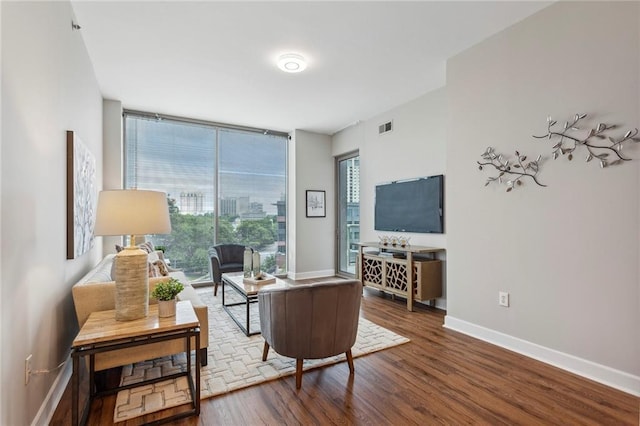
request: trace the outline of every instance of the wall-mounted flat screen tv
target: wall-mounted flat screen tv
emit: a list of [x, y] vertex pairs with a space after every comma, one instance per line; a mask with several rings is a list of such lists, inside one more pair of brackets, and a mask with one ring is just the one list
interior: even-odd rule
[[374, 224], [375, 230], [384, 231], [426, 233], [443, 233], [444, 228], [443, 217], [443, 187], [444, 175], [437, 175], [428, 177], [399, 181], [377, 185], [375, 189], [375, 215]]

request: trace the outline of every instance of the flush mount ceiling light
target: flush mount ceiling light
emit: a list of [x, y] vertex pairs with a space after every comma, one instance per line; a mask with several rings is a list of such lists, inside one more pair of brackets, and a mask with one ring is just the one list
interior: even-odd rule
[[291, 53], [282, 55], [278, 59], [278, 67], [283, 71], [290, 73], [295, 73], [303, 71], [307, 67], [307, 63], [304, 58], [300, 55]]

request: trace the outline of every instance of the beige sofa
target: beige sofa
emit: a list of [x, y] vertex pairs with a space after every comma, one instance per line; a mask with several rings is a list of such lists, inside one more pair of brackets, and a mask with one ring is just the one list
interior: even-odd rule
[[[100, 263], [77, 282], [72, 289], [73, 298], [78, 322], [80, 327], [85, 323], [91, 312], [115, 309], [115, 282], [111, 279], [112, 267], [115, 255], [110, 253]], [[173, 340], [97, 354], [95, 358], [95, 370], [97, 371], [182, 352], [185, 350], [185, 343], [180, 340]], [[194, 288], [189, 284], [183, 272], [171, 269], [168, 275], [181, 281], [185, 288], [178, 296], [178, 300], [187, 300], [191, 301], [200, 323], [200, 339], [201, 361], [202, 365], [207, 365], [208, 329], [208, 313], [207, 306], [201, 300]], [[169, 277], [149, 278], [150, 293], [157, 283]], [[157, 303], [154, 299], [150, 299], [150, 304]], [[195, 338], [191, 346], [195, 345]]]

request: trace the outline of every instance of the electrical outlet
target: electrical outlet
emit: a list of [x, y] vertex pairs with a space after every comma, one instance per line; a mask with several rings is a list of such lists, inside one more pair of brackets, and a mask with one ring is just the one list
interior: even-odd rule
[[32, 354], [31, 354], [26, 357], [25, 362], [25, 385], [28, 385], [30, 378], [30, 377], [32, 370], [31, 364], [32, 358]]
[[509, 293], [507, 292], [501, 292], [503, 291], [499, 292], [499, 304], [500, 306], [509, 307]]

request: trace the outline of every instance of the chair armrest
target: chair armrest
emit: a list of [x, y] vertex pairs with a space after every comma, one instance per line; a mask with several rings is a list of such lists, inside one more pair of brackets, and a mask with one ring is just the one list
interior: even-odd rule
[[221, 283], [221, 275], [222, 275], [219, 255], [215, 248], [211, 247], [209, 250], [210, 261], [209, 263], [211, 278], [214, 283]]

